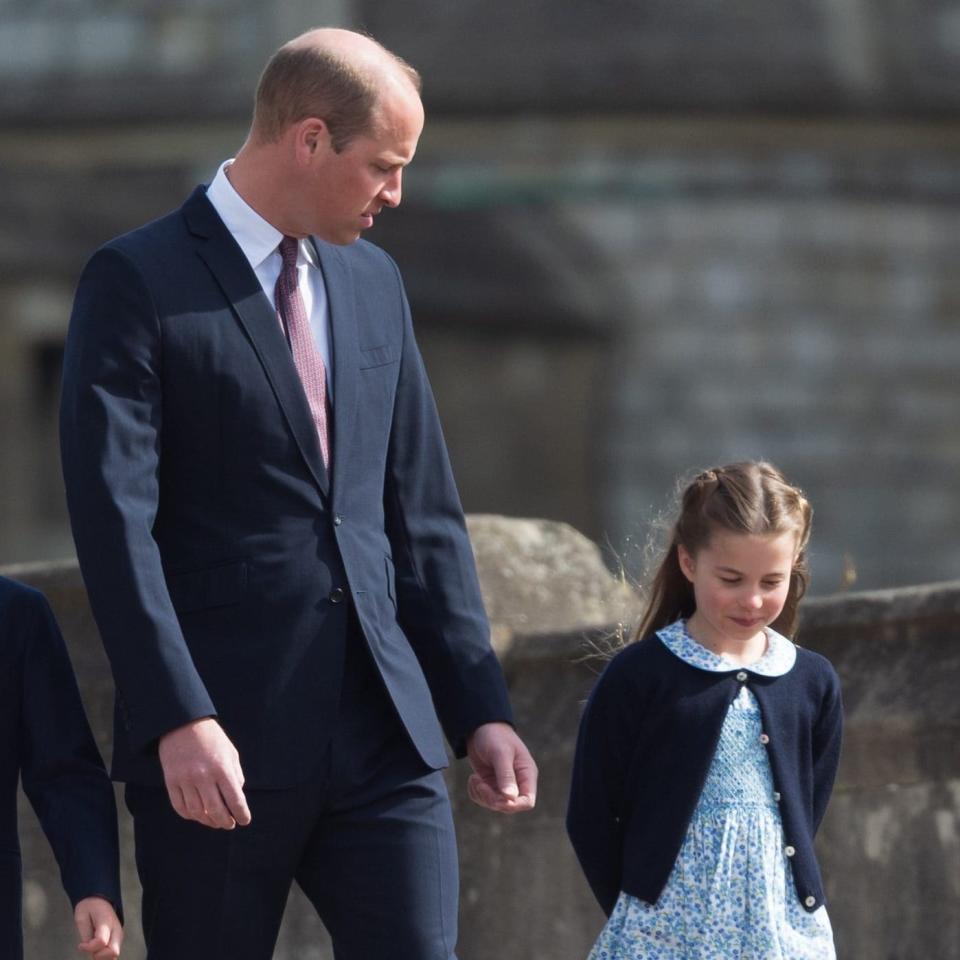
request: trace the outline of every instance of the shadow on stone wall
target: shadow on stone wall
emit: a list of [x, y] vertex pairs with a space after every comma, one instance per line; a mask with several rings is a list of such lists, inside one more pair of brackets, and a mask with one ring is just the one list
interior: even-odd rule
[[[842, 676], [848, 730], [838, 785], [818, 842], [840, 957], [849, 960], [960, 960], [960, 609], [960, 583], [814, 599], [806, 603], [800, 642], [829, 656]], [[556, 523], [478, 516], [468, 518], [497, 649], [504, 663], [520, 728], [542, 768], [539, 802], [534, 814], [514, 819], [497, 817], [471, 806], [465, 794], [465, 765], [457, 764], [447, 776], [458, 824], [462, 866], [460, 960], [561, 960], [585, 957], [602, 921], [564, 836], [563, 820], [574, 737], [582, 704], [602, 662], [587, 656], [636, 613], [636, 597], [606, 570], [596, 547], [570, 527]], [[102, 750], [108, 756], [112, 685], [75, 563], [9, 568], [3, 573], [36, 585], [49, 596], [67, 639], [90, 718]], [[53, 861], [32, 813], [22, 804], [26, 956], [49, 958], [74, 955], [70, 914]], [[279, 960], [324, 960], [331, 956], [325, 933], [301, 894], [293, 891], [275, 956]], [[130, 825], [124, 811], [121, 816], [125, 897], [129, 918], [126, 957], [143, 957]]]

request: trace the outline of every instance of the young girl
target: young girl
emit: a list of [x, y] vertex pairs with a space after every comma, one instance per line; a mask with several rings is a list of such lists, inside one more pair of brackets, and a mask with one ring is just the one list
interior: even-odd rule
[[813, 840], [829, 798], [839, 758], [842, 716], [838, 678], [827, 660], [790, 642], [807, 579], [805, 556], [812, 510], [801, 492], [769, 463], [737, 463], [700, 473], [685, 489], [666, 553], [652, 583], [650, 602], [637, 637], [609, 663], [589, 699], [579, 733], [567, 825], [571, 840], [594, 893], [609, 918], [589, 958], [593, 960], [833, 960], [835, 952]]

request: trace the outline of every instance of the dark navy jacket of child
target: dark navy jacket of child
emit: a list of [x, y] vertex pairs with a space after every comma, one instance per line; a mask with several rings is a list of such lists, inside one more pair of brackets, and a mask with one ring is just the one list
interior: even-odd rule
[[567, 821], [568, 832], [590, 886], [604, 911], [610, 914], [621, 891], [654, 904], [668, 880], [704, 784], [728, 708], [745, 684], [758, 700], [768, 741], [768, 753], [797, 896], [810, 913], [825, 903], [823, 885], [812, 842], [828, 803], [839, 761], [842, 726], [842, 712], [839, 679], [827, 659], [800, 647], [793, 668], [783, 676], [769, 677], [752, 673], [749, 666], [720, 673], [701, 671], [672, 655], [655, 634], [625, 648], [610, 662], [592, 692], [581, 721]]
[[0, 576], [0, 959], [18, 960], [22, 957], [21, 866], [17, 826], [17, 786], [19, 777], [58, 861], [64, 888], [72, 904], [92, 895], [110, 900], [121, 917], [116, 810], [113, 791], [87, 722], [67, 651], [49, 605], [40, 592]]

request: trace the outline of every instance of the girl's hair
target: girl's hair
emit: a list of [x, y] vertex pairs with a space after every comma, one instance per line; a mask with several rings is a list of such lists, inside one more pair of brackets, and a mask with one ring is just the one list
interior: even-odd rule
[[696, 609], [692, 585], [681, 570], [677, 547], [682, 544], [692, 556], [708, 544], [713, 533], [718, 530], [741, 534], [774, 535], [795, 531], [797, 535], [797, 555], [791, 572], [787, 598], [781, 613], [770, 626], [790, 638], [796, 632], [799, 602], [806, 590], [810, 574], [805, 560], [813, 510], [800, 489], [790, 484], [779, 470], [769, 463], [757, 461], [737, 463], [707, 470], [699, 474], [681, 490], [677, 518], [670, 529], [665, 551], [648, 589], [648, 605], [636, 634], [637, 640], [681, 618], [689, 618]]

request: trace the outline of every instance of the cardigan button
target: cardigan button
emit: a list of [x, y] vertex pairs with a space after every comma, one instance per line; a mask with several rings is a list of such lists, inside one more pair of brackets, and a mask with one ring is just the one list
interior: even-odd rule
[[793, 857], [796, 852], [795, 848], [789, 845], [785, 847], [784, 853], [788, 857]]
[[747, 681], [748, 675], [745, 671], [741, 670], [736, 674], [736, 678], [739, 682], [743, 683]]
[[781, 798], [781, 795], [779, 791], [774, 791], [773, 794], [773, 798], [775, 802], [780, 802]]
[[816, 898], [812, 896], [805, 897], [804, 903], [806, 907], [811, 908], [816, 905]]
[[770, 741], [769, 735], [765, 733], [761, 733], [759, 739], [761, 743], [765, 745], [769, 743]]

